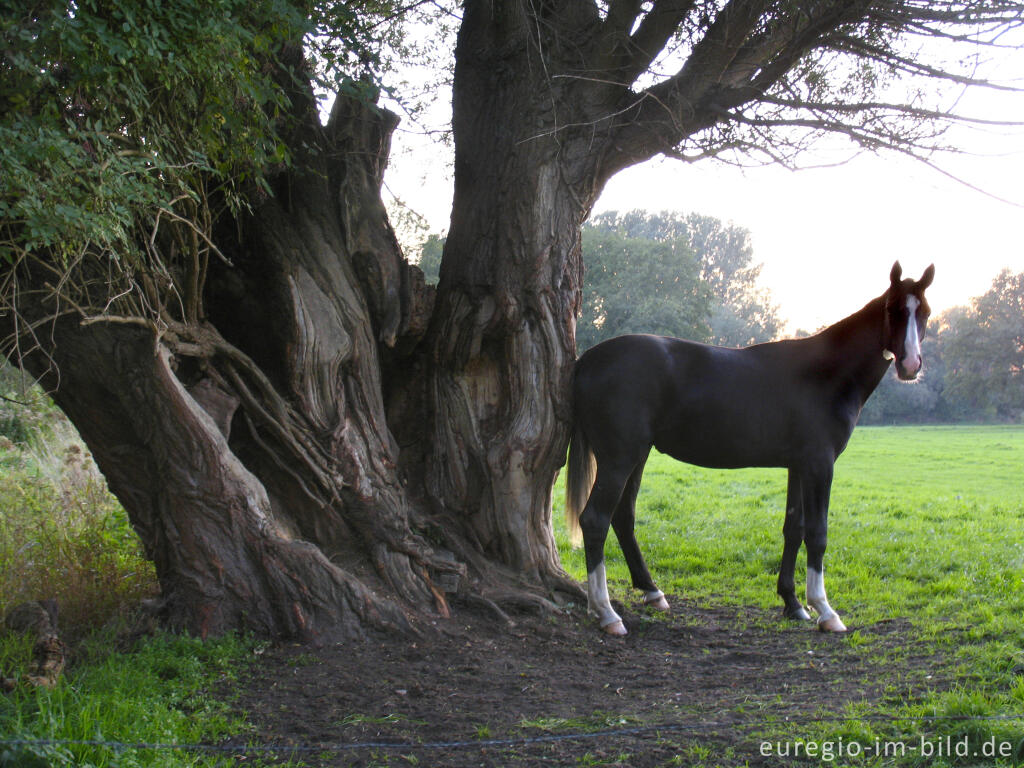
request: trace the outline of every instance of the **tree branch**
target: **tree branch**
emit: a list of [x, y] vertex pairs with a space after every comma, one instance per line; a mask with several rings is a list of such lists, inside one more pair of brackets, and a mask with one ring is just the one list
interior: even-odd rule
[[[927, 121], [1017, 125], [1015, 121], [984, 121], [914, 104], [899, 105], [867, 98], [854, 101], [790, 98], [779, 92], [801, 76], [794, 68], [812, 52], [831, 52], [873, 62], [902, 73], [971, 86], [981, 86], [1009, 92], [1021, 89], [933, 66], [879, 43], [879, 34], [892, 41], [916, 19], [915, 31], [936, 29], [941, 34], [953, 34], [940, 25], [985, 25], [988, 34], [1024, 25], [1021, 3], [1007, 3], [979, 18], [967, 4], [940, 12], [918, 5], [899, 11], [866, 2], [826, 2], [809, 5], [784, 16], [772, 15], [766, 5], [752, 0], [732, 0], [718, 15], [676, 74], [630, 97], [627, 105], [616, 110], [609, 153], [602, 163], [602, 182], [622, 168], [660, 154], [685, 157], [677, 148], [689, 138], [725, 120], [736, 118], [739, 124], [761, 128], [799, 128], [844, 133], [866, 147], [901, 146], [935, 139], [942, 130], [920, 133], [882, 129], [880, 124], [867, 131], [867, 120], [880, 120], [885, 113], [923, 123]], [[741, 107], [760, 104], [810, 113], [810, 117], [737, 118]], [[843, 121], [842, 115], [864, 115], [859, 124]], [[770, 145], [779, 138], [770, 133], [758, 136]], [[720, 152], [705, 146], [700, 156]], [[960, 35], [955, 39], [964, 42], [972, 39]]]
[[642, 10], [643, 0], [611, 0], [603, 25], [610, 36], [623, 37], [628, 37]]
[[719, 14], [676, 74], [634, 96], [628, 121], [620, 121], [615, 131], [615, 155], [605, 162], [605, 179], [622, 168], [670, 150], [687, 136], [716, 122], [720, 117], [701, 108], [709, 95], [719, 89], [730, 67], [734, 65], [741, 70], [752, 69], [751, 60], [735, 61], [748, 38], [755, 30], [768, 4], [757, 0], [732, 0]]
[[955, 121], [959, 123], [989, 126], [1004, 126], [1009, 127], [1024, 126], [1024, 121], [997, 120], [972, 117], [945, 111], [916, 107], [912, 105], [887, 102], [869, 102], [829, 103], [777, 97], [766, 95], [760, 99], [761, 103], [770, 104], [793, 110], [805, 109], [817, 112], [846, 113], [844, 114], [890, 112], [921, 119]]
[[912, 76], [921, 76], [969, 86], [979, 86], [1001, 91], [1014, 92], [1021, 89], [969, 76], [962, 75], [929, 65], [919, 60], [895, 54], [892, 50], [878, 47], [861, 40], [847, 36], [837, 39], [833, 46], [834, 50], [877, 62], [886, 66], [894, 67], [899, 71]]
[[628, 48], [629, 58], [623, 63], [622, 74], [623, 80], [631, 83], [650, 66], [672, 38], [679, 30], [681, 24], [696, 4], [694, 0], [661, 0], [647, 13], [634, 33], [629, 37]]

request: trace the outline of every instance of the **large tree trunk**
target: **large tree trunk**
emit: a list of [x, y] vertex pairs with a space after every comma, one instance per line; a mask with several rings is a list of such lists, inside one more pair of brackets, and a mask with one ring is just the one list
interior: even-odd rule
[[428, 338], [431, 360], [428, 397], [434, 426], [429, 440], [428, 489], [449, 509], [457, 512], [480, 551], [513, 570], [524, 581], [556, 587], [564, 585], [551, 527], [551, 487], [559, 467], [564, 463], [571, 412], [569, 396], [582, 275], [580, 230], [598, 193], [589, 155], [578, 131], [560, 129], [559, 110], [572, 110], [575, 94], [569, 82], [553, 82], [525, 17], [526, 9], [515, 4], [502, 15], [486, 3], [471, 3], [466, 8], [458, 42], [454, 85], [455, 191], [453, 212], [442, 264], [436, 311]]

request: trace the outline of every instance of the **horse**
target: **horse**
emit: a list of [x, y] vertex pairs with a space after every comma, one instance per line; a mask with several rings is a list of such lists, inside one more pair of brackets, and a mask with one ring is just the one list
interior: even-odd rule
[[642, 590], [644, 605], [668, 612], [668, 601], [652, 580], [634, 535], [635, 502], [651, 446], [680, 461], [710, 468], [775, 467], [788, 469], [786, 512], [783, 528], [784, 545], [777, 586], [787, 618], [810, 621], [810, 615], [797, 598], [794, 583], [795, 561], [802, 542], [807, 547], [806, 596], [821, 631], [844, 632], [847, 628], [828, 602], [824, 582], [823, 560], [827, 541], [827, 516], [834, 463], [845, 448], [864, 405], [894, 360], [899, 379], [913, 381], [922, 369], [921, 344], [930, 310], [924, 294], [934, 277], [934, 264], [928, 267], [919, 280], [903, 279], [899, 261], [892, 266], [888, 290], [853, 314], [810, 337], [732, 349], [656, 335], [627, 335], [609, 339], [587, 350], [577, 361], [572, 377], [573, 411], [566, 486], [566, 522], [573, 544], [584, 544], [588, 581], [588, 607], [606, 633], [620, 637], [628, 632], [608, 597], [603, 551], [609, 527], [614, 529], [635, 588]]

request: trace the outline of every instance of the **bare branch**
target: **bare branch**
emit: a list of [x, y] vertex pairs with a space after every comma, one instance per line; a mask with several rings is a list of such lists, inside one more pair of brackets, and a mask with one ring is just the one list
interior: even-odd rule
[[650, 12], [644, 17], [636, 31], [629, 37], [628, 46], [629, 57], [624, 64], [622, 74], [623, 79], [632, 82], [651, 65], [678, 30], [680, 25], [696, 4], [694, 0], [663, 0], [655, 3]]
[[817, 112], [827, 112], [835, 114], [854, 114], [891, 112], [916, 118], [939, 121], [953, 121], [963, 124], [1012, 127], [1017, 126], [1024, 126], [1024, 121], [997, 120], [973, 117], [947, 111], [916, 107], [912, 105], [887, 102], [852, 102], [848, 103], [807, 101], [796, 99], [788, 99], [766, 95], [761, 98], [761, 103], [770, 104], [788, 109], [797, 110], [805, 109]]
[[929, 65], [925, 62], [897, 54], [890, 49], [882, 48], [851, 37], [844, 37], [836, 40], [832, 46], [835, 50], [844, 52], [891, 67], [911, 76], [921, 76], [959, 84], [1012, 92], [1020, 89], [986, 80], [964, 75]]
[[608, 12], [603, 24], [607, 32], [606, 38], [621, 38], [628, 37], [641, 13], [643, 4], [642, 0], [612, 0], [609, 4]]
[[[721, 120], [720, 107], [734, 107], [746, 100], [756, 100], [770, 85], [784, 76], [793, 65], [838, 25], [863, 12], [862, 3], [836, 2], [822, 4], [816, 17], [799, 14], [790, 18], [763, 20], [768, 4], [749, 0], [733, 0], [719, 14], [676, 75], [647, 89], [636, 97], [631, 121], [618, 124], [616, 140], [616, 156], [605, 165], [609, 176], [621, 168], [669, 150], [691, 135]], [[736, 87], [743, 82], [750, 84], [748, 90], [742, 91]]]
[[[937, 7], [922, 0], [913, 3], [825, 2], [806, 4], [786, 14], [758, 2], [733, 0], [715, 18], [677, 73], [634, 95], [607, 117], [613, 126], [610, 154], [601, 166], [604, 178], [629, 165], [659, 154], [690, 161], [739, 147], [787, 166], [793, 154], [807, 147], [807, 140], [794, 144], [779, 131], [803, 130], [808, 137], [822, 132], [846, 135], [855, 145], [874, 150], [890, 146], [902, 151], [913, 146], [916, 157], [941, 148], [937, 141], [947, 126], [954, 123], [1017, 126], [1019, 121], [976, 118], [912, 99], [905, 103], [873, 98], [886, 80], [904, 74], [918, 79], [1020, 93], [1021, 87], [994, 82], [967, 68], [960, 71], [934, 64], [900, 50], [896, 44], [902, 35], [933, 36], [944, 45], [1012, 47], [998, 41], [1003, 33], [1024, 27], [1024, 4], [1018, 2], [958, 3]], [[877, 66], [876, 73], [857, 82], [856, 68], [851, 65], [848, 83], [822, 89], [810, 76], [827, 82], [832, 73], [843, 71], [840, 57]], [[711, 146], [707, 129], [732, 122], [733, 128], [719, 136], [720, 146]], [[737, 144], [737, 131], [757, 132]], [[809, 77], [798, 93], [794, 85]], [[697, 153], [683, 145], [700, 145]]]

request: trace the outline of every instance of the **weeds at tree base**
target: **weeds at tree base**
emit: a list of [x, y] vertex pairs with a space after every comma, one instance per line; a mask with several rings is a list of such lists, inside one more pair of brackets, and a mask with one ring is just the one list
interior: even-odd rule
[[16, 405], [4, 400], [5, 423], [16, 437], [29, 429], [34, 430], [26, 440], [15, 443], [7, 433], [0, 438], [0, 550], [0, 618], [18, 603], [55, 598], [59, 609], [59, 629], [63, 638], [71, 643], [137, 606], [142, 600], [159, 592], [153, 565], [144, 557], [139, 540], [120, 505], [110, 492], [88, 452], [68, 422], [33, 390], [22, 394], [30, 405], [14, 409]]
[[[231, 636], [207, 644], [196, 639], [159, 634], [140, 640], [128, 651], [115, 651], [124, 644], [118, 633], [141, 600], [158, 593], [155, 573], [126, 517], [72, 428], [37, 389], [17, 392], [23, 405], [4, 400], [0, 414], [0, 672], [18, 681], [11, 693], [0, 694], [0, 738], [26, 740], [29, 744], [0, 743], [0, 768], [44, 768], [87, 765], [102, 768], [203, 766], [224, 765], [224, 756], [94, 745], [71, 745], [65, 741], [175, 744], [206, 743], [245, 731], [246, 725], [211, 694], [233, 681], [239, 669], [252, 657], [253, 642]], [[70, 664], [52, 689], [34, 687], [20, 680], [32, 657], [34, 637], [2, 630], [2, 618], [16, 604], [52, 598], [58, 602], [60, 637], [71, 643]]]

